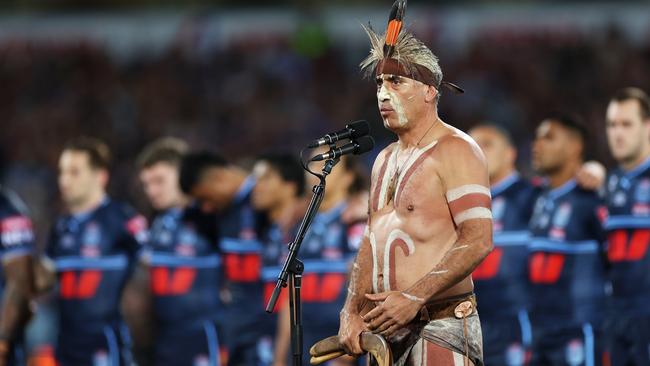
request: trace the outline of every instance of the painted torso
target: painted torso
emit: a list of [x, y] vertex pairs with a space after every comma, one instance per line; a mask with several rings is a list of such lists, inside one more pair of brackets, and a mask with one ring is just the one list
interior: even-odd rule
[[[436, 159], [436, 141], [421, 148], [400, 153], [397, 143], [386, 148], [378, 158], [373, 172], [370, 205], [369, 237], [373, 254], [373, 292], [380, 292], [392, 290], [404, 291], [429, 273], [441, 260], [457, 239], [456, 229], [445, 196], [445, 190], [439, 177]], [[472, 281], [469, 277], [438, 296], [441, 298], [472, 291]]]

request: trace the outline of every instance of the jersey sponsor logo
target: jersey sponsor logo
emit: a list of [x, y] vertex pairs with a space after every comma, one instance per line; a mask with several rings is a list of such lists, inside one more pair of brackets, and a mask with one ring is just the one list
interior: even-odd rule
[[196, 232], [191, 228], [187, 228], [182, 230], [181, 230], [178, 237], [179, 243], [175, 250], [178, 255], [185, 256], [196, 256], [196, 245], [198, 241], [198, 236]]
[[506, 350], [505, 357], [507, 366], [521, 366], [525, 364], [526, 358], [525, 350], [520, 343], [512, 343]]
[[560, 278], [566, 257], [562, 254], [553, 254], [538, 252], [532, 255], [529, 264], [529, 277], [531, 282], [537, 284], [555, 284]]
[[148, 234], [147, 231], [147, 222], [143, 215], [137, 215], [128, 220], [126, 224], [127, 231], [141, 244], [146, 242]]
[[574, 339], [567, 344], [565, 351], [565, 359], [568, 365], [573, 366], [577, 366], [583, 364], [585, 360], [585, 348], [582, 340], [578, 339]]
[[94, 353], [93, 358], [93, 362], [92, 366], [109, 366], [112, 364], [110, 363], [108, 353], [104, 350], [99, 350]]
[[228, 280], [234, 282], [250, 283], [259, 281], [261, 273], [261, 256], [257, 253], [240, 254], [232, 253], [226, 253], [224, 256], [224, 261], [225, 275]]
[[4, 219], [0, 221], [0, 232], [2, 244], [5, 248], [23, 244], [34, 240], [31, 220], [23, 216], [12, 216]]
[[622, 191], [617, 191], [613, 194], [612, 203], [613, 205], [619, 207], [625, 206], [627, 202], [627, 198], [626, 194]]
[[194, 358], [192, 366], [211, 366], [209, 357], [206, 355], [199, 355]]
[[308, 273], [303, 275], [302, 284], [302, 298], [305, 302], [314, 303], [328, 303], [336, 301], [346, 282], [346, 276], [342, 273], [322, 273], [318, 274], [314, 273]]
[[505, 199], [502, 197], [497, 197], [492, 200], [492, 208], [493, 220], [497, 221], [501, 221], [503, 218], [505, 213], [506, 203]]
[[90, 222], [85, 228], [84, 232], [82, 236], [82, 242], [81, 255], [84, 257], [96, 257], [100, 256], [101, 252], [100, 244], [102, 237], [102, 233], [99, 225], [95, 222]]
[[503, 254], [503, 248], [495, 247], [493, 250], [474, 271], [472, 274], [472, 278], [475, 280], [488, 280], [494, 278], [498, 274]]
[[366, 230], [366, 224], [356, 224], [349, 227], [347, 235], [348, 239], [348, 248], [353, 251], [357, 251], [358, 250]]
[[644, 179], [639, 182], [637, 186], [634, 194], [634, 198], [635, 202], [632, 209], [632, 213], [635, 215], [646, 215], [650, 214], [650, 179]]
[[196, 269], [192, 268], [184, 267], [173, 269], [162, 267], [154, 267], [150, 269], [151, 275], [151, 289], [155, 296], [175, 296], [187, 294], [192, 289], [196, 276]]
[[638, 184], [635, 191], [635, 200], [640, 203], [646, 203], [650, 202], [650, 179], [645, 179], [641, 180]]
[[94, 297], [101, 282], [102, 276], [102, 272], [97, 270], [85, 270], [77, 273], [76, 271], [68, 271], [62, 272], [59, 279], [60, 283], [59, 289], [60, 295], [63, 299], [88, 299]]
[[621, 229], [610, 232], [608, 236], [608, 249], [607, 254], [610, 262], [631, 262], [638, 261], [645, 258], [650, 244], [650, 229], [640, 229], [634, 230], [629, 233], [627, 229]]

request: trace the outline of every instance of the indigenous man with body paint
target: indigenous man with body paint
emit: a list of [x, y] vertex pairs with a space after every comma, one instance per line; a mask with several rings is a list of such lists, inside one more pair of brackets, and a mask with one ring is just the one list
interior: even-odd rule
[[[367, 230], [352, 270], [347, 299], [340, 315], [339, 339], [347, 352], [354, 355], [361, 354], [360, 333], [370, 330], [388, 339], [396, 365], [483, 365], [481, 331], [470, 274], [492, 249], [491, 199], [485, 157], [476, 143], [468, 136], [440, 119], [437, 109], [441, 86], [447, 85], [456, 90], [461, 89], [442, 81], [442, 73], [436, 57], [424, 44], [406, 32], [400, 32], [400, 17], [391, 20], [386, 35], [379, 36], [372, 29], [366, 28], [372, 44], [370, 56], [361, 64], [362, 68], [376, 77], [378, 105], [386, 128], [396, 133], [399, 139], [380, 153], [373, 167], [369, 206], [370, 212]], [[396, 3], [393, 13], [399, 14], [402, 3]], [[364, 314], [366, 304], [373, 309]]]
[[486, 365], [507, 365], [511, 366], [524, 365], [531, 345], [531, 330], [527, 310], [529, 300], [528, 291], [528, 243], [530, 238], [528, 227], [534, 203], [540, 190], [519, 174], [515, 167], [517, 151], [507, 130], [495, 124], [483, 123], [469, 130], [469, 134], [479, 145], [486, 155], [491, 186], [494, 241], [495, 248], [477, 268], [472, 275], [481, 313], [485, 354], [484, 356]]
[[582, 163], [586, 138], [586, 130], [572, 118], [564, 115], [557, 115], [545, 119], [538, 127], [533, 147], [533, 166], [546, 180], [546, 184], [535, 204], [530, 224], [531, 237], [530, 242], [529, 277], [531, 301], [529, 308], [533, 340], [531, 365], [598, 365], [602, 359], [600, 332], [604, 308], [604, 279], [603, 232], [600, 224], [602, 203], [596, 192], [583, 189], [577, 185], [574, 177]]

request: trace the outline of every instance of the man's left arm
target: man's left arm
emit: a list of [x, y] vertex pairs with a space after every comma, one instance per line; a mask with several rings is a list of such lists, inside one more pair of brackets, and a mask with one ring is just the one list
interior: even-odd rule
[[365, 295], [370, 301], [384, 301], [363, 318], [369, 323], [368, 327], [377, 333], [387, 336], [409, 323], [418, 313], [423, 305], [469, 276], [472, 272], [492, 250], [492, 229], [490, 192], [485, 158], [477, 146], [459, 137], [449, 137], [439, 145], [441, 155], [438, 174], [442, 182], [449, 208], [456, 227], [457, 239], [438, 264], [426, 275], [405, 291], [394, 291], [377, 294]]
[[0, 313], [0, 365], [4, 365], [10, 346], [17, 338], [19, 334], [27, 323], [31, 315], [29, 303], [34, 293], [34, 285], [32, 261], [32, 255], [34, 235], [33, 234], [31, 220], [25, 216], [19, 215], [0, 220], [0, 230], [2, 234], [0, 241], [2, 249], [2, 264], [5, 275], [5, 287], [2, 300], [2, 307]]

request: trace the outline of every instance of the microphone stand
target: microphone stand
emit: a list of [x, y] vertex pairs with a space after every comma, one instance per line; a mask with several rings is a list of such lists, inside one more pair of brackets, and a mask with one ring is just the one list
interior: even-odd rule
[[[278, 278], [277, 282], [269, 302], [266, 308], [266, 313], [272, 313], [274, 309], [282, 288], [289, 285], [290, 296], [289, 298], [291, 329], [291, 340], [294, 366], [302, 366], [303, 343], [302, 320], [302, 310], [300, 293], [301, 287], [302, 274], [304, 270], [304, 264], [297, 258], [300, 247], [309, 228], [314, 218], [317, 213], [323, 199], [326, 185], [326, 178], [331, 172], [334, 166], [339, 162], [339, 158], [326, 160], [324, 167], [322, 170], [322, 175], [317, 175], [320, 181], [320, 184], [314, 186], [312, 190], [313, 194], [307, 210], [294, 239], [289, 245], [289, 252]], [[330, 145], [330, 149], [334, 148]]]

